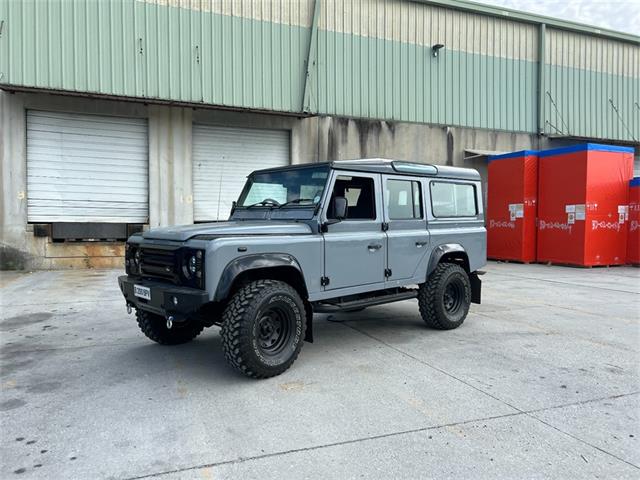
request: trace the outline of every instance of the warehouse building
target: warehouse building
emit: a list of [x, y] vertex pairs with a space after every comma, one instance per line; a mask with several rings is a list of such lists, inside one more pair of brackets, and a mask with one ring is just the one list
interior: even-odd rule
[[132, 231], [162, 225], [224, 220], [249, 171], [269, 166], [374, 156], [477, 168], [485, 175], [487, 155], [519, 149], [536, 149], [588, 141], [640, 147], [640, 37], [559, 20], [457, 0], [117, 0], [87, 1], [42, 0], [35, 2], [0, 0], [0, 138], [2, 161], [1, 254], [3, 268], [47, 268], [121, 266], [124, 238]]

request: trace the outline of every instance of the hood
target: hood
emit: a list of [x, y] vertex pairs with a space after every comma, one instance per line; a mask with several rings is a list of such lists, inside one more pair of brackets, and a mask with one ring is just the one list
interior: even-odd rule
[[176, 226], [155, 228], [143, 233], [143, 238], [148, 239], [155, 239], [179, 241], [185, 241], [199, 235], [226, 236], [243, 235], [290, 235], [311, 234], [311, 229], [307, 224], [296, 222], [285, 222], [263, 221], [250, 222], [250, 221], [234, 221], [229, 222], [223, 222]]

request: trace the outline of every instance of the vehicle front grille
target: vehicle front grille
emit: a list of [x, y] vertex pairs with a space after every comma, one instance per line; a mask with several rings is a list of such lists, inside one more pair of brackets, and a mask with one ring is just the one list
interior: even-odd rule
[[169, 249], [142, 247], [140, 258], [140, 271], [143, 276], [161, 279], [170, 281], [174, 283], [178, 283], [177, 260], [177, 249]]

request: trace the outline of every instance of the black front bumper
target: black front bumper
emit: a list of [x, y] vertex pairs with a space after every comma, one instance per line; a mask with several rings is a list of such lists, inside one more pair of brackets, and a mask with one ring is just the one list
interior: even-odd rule
[[[188, 315], [192, 314], [198, 310], [205, 304], [209, 302], [208, 293], [205, 291], [193, 288], [181, 287], [161, 282], [151, 281], [125, 275], [118, 277], [118, 283], [128, 305], [138, 308], [160, 315], [164, 317], [173, 316], [176, 321], [185, 320]], [[151, 301], [134, 296], [134, 284], [141, 286], [148, 287], [151, 292]]]

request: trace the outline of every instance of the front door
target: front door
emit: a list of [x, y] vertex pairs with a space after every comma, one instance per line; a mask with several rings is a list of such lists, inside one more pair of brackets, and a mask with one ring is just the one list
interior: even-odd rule
[[423, 200], [424, 196], [422, 180], [418, 177], [394, 176], [385, 175], [383, 179], [384, 189], [385, 220], [388, 224], [388, 272], [387, 281], [408, 279], [416, 276], [418, 267], [425, 264], [421, 261], [429, 248], [429, 233], [427, 229]]
[[323, 214], [324, 220], [331, 223], [333, 216], [332, 207], [334, 197], [339, 196], [347, 198], [347, 216], [342, 221], [328, 225], [324, 234], [325, 256], [325, 275], [329, 283], [325, 286], [326, 290], [354, 287], [384, 282], [384, 274], [387, 254], [386, 235], [382, 230], [383, 211], [380, 190], [381, 177], [377, 174], [359, 173], [355, 175], [335, 171], [333, 175], [328, 206]]

